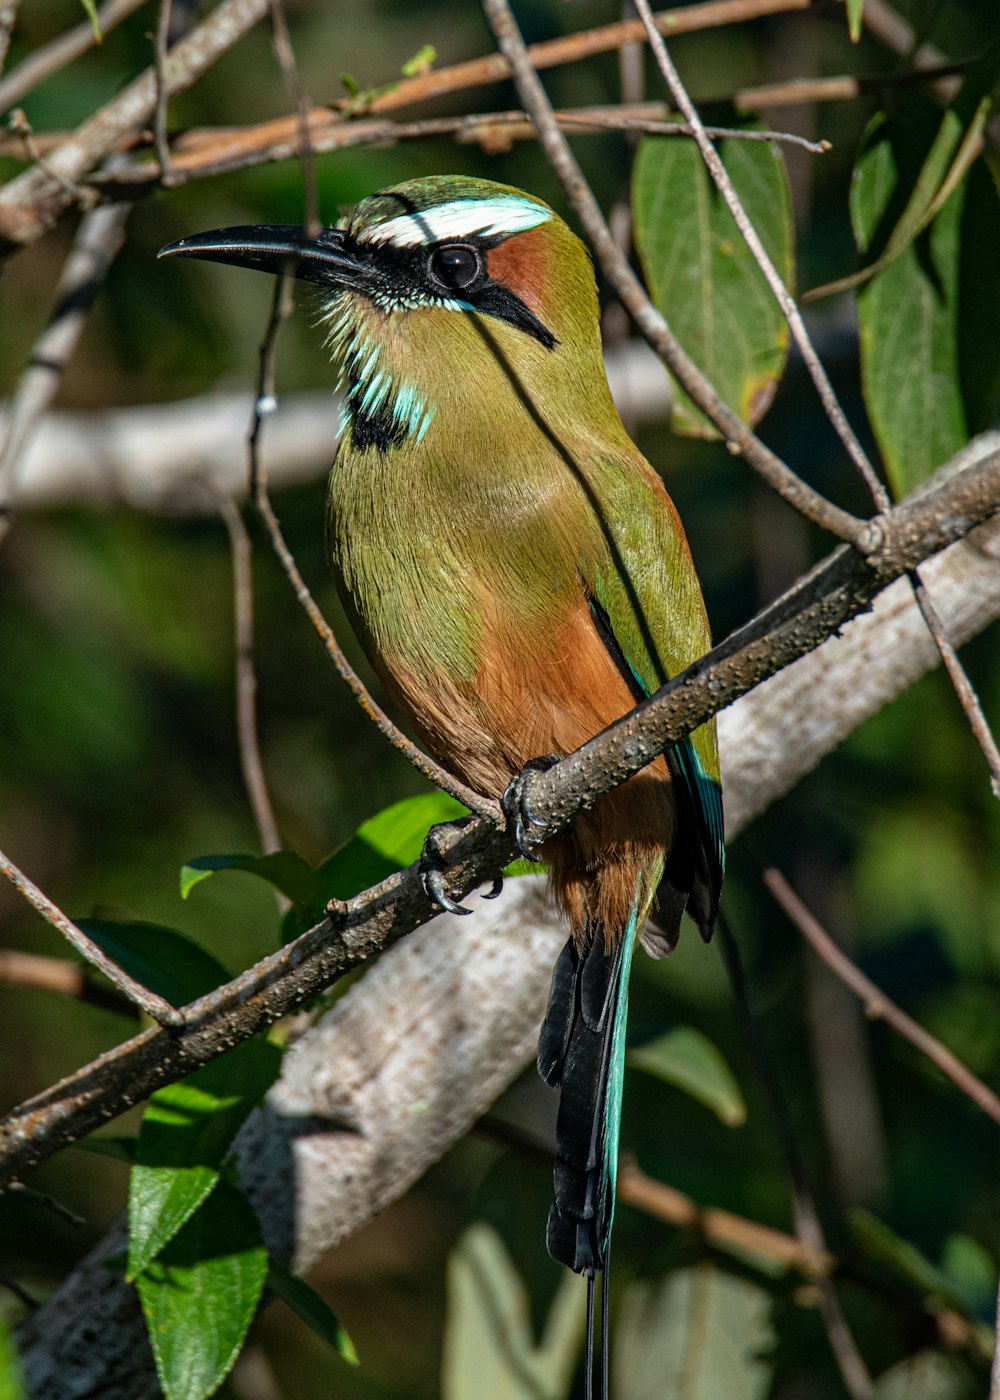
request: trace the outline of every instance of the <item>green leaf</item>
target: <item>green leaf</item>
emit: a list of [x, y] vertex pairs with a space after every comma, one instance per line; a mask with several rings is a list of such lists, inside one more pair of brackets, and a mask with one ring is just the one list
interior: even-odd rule
[[949, 1235], [942, 1254], [942, 1271], [965, 1300], [969, 1312], [982, 1318], [992, 1318], [995, 1310], [997, 1269], [992, 1255], [977, 1241], [962, 1232]]
[[857, 43], [860, 38], [862, 30], [863, 6], [864, 0], [846, 0], [846, 4], [850, 37], [852, 42]]
[[119, 922], [99, 920], [78, 920], [78, 925], [102, 950], [135, 979], [170, 1002], [174, 1007], [181, 1007], [230, 980], [230, 973], [217, 958], [185, 935], [171, 928], [143, 922]]
[[[896, 240], [901, 250], [862, 287], [858, 295], [862, 382], [868, 412], [895, 495], [904, 496], [990, 422], [1000, 398], [1000, 343], [996, 337], [994, 308], [1000, 303], [1000, 266], [994, 252], [1000, 244], [1000, 202], [984, 162], [977, 161], [937, 211], [932, 223], [909, 242]], [[863, 255], [878, 260], [892, 239], [920, 178], [928, 179], [929, 154], [940, 144], [940, 114], [932, 104], [912, 101], [893, 120], [880, 113], [869, 126], [852, 182], [851, 213], [857, 243]]]
[[612, 1347], [616, 1400], [761, 1400], [770, 1393], [773, 1367], [768, 1357], [776, 1342], [770, 1319], [771, 1299], [764, 1289], [724, 1272], [708, 1262], [671, 1274], [659, 1284], [637, 1283], [628, 1288], [619, 1311], [620, 1321]]
[[746, 1106], [737, 1082], [718, 1048], [700, 1032], [689, 1026], [678, 1026], [650, 1042], [629, 1050], [626, 1062], [628, 1066], [652, 1075], [676, 1087], [705, 1105], [728, 1127], [742, 1126], [746, 1119]]
[[96, 5], [94, 0], [81, 0], [81, 4], [90, 23], [93, 31], [96, 43], [100, 45], [103, 41], [103, 34], [100, 25], [100, 21]]
[[350, 1337], [323, 1298], [304, 1280], [271, 1260], [267, 1277], [268, 1287], [284, 1302], [319, 1336], [328, 1343], [345, 1362], [356, 1367], [359, 1363], [356, 1350]]
[[154, 1093], [145, 1112], [130, 1180], [128, 1213], [129, 1235], [127, 1277], [131, 1280], [144, 1270], [200, 1207], [219, 1182], [221, 1169], [237, 1130], [276, 1078], [281, 1062], [281, 1049], [261, 1037], [241, 1044], [182, 1080]]
[[585, 1284], [576, 1276], [565, 1273], [549, 1313], [541, 1343], [535, 1346], [530, 1325], [530, 1299], [497, 1234], [486, 1224], [474, 1224], [463, 1235], [448, 1263], [448, 1301], [442, 1369], [442, 1400], [533, 1400], [566, 1395], [585, 1330]]
[[331, 899], [347, 899], [413, 863], [419, 857], [428, 829], [435, 824], [451, 821], [466, 814], [466, 809], [447, 793], [434, 791], [390, 805], [360, 826], [353, 837], [322, 864], [315, 875], [320, 909]]
[[894, 1366], [878, 1378], [874, 1391], [875, 1400], [971, 1400], [976, 1393], [967, 1370], [956, 1358], [926, 1349]]
[[0, 1400], [29, 1400], [14, 1343], [1, 1317], [0, 1319]]
[[237, 1358], [264, 1287], [268, 1265], [257, 1216], [244, 1195], [225, 1180], [220, 1181], [209, 1199], [136, 1281], [160, 1382], [167, 1400], [205, 1400], [217, 1390]]
[[[747, 423], [757, 423], [769, 406], [787, 357], [788, 331], [784, 317], [691, 140], [674, 137], [646, 138], [639, 146], [633, 172], [632, 201], [636, 245], [651, 295], [683, 346], [734, 411]], [[732, 140], [720, 142], [720, 154], [745, 207], [782, 279], [791, 288], [794, 275], [793, 233], [787, 173], [778, 147], [766, 143]], [[678, 388], [673, 427], [686, 435], [715, 437], [717, 432]]]
[[302, 856], [291, 850], [283, 850], [262, 856], [235, 854], [208, 855], [194, 858], [183, 866], [180, 873], [180, 893], [185, 899], [194, 887], [214, 873], [224, 870], [237, 870], [252, 874], [267, 881], [297, 905], [311, 905], [315, 899], [316, 876], [314, 870]]
[[915, 1287], [925, 1298], [948, 1305], [966, 1317], [970, 1316], [969, 1300], [963, 1288], [939, 1269], [914, 1245], [900, 1236], [887, 1225], [869, 1212], [862, 1209], [853, 1209], [849, 1215], [849, 1222], [856, 1239], [869, 1256], [880, 1260]]

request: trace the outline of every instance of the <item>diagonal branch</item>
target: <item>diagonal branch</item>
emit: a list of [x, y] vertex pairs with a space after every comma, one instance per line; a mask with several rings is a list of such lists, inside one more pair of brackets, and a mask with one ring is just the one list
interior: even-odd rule
[[[541, 880], [512, 880], [498, 901], [480, 904], [474, 918], [435, 920], [395, 946], [292, 1048], [264, 1109], [249, 1119], [238, 1142], [241, 1181], [249, 1189], [274, 1255], [302, 1270], [399, 1196], [470, 1127], [531, 1058], [548, 991], [549, 971], [566, 934], [544, 905]], [[937, 663], [938, 659], [904, 579], [880, 595], [874, 607], [817, 650], [759, 687], [719, 716], [730, 840], [864, 720]], [[134, 1400], [138, 1362], [152, 1375], [145, 1328], [132, 1291], [104, 1262], [123, 1248], [121, 1230], [114, 1230], [20, 1330], [19, 1341], [32, 1395], [39, 1400], [98, 1393], [110, 1400]], [[952, 633], [964, 639], [1000, 612], [1000, 521], [999, 516], [926, 566]], [[703, 1229], [713, 1239], [715, 1211], [702, 1211], [640, 1177], [633, 1203], [681, 1227]], [[621, 1200], [629, 1200], [632, 1177], [623, 1161]], [[948, 1313], [948, 1346], [964, 1324]], [[736, 1237], [723, 1227], [715, 1240]], [[798, 1259], [774, 1252], [794, 1268]], [[94, 1346], [95, 1319], [102, 1341]]]
[[763, 872], [763, 882], [770, 893], [813, 950], [863, 1004], [865, 1015], [870, 1019], [882, 1019], [927, 1057], [961, 1092], [1000, 1125], [1000, 1098], [939, 1041], [897, 1006], [852, 960], [838, 945], [798, 895], [780, 871], [770, 868]]
[[555, 119], [555, 114], [531, 60], [507, 0], [482, 0], [483, 9], [500, 49], [509, 62], [522, 104], [530, 115], [550, 164], [562, 183], [607, 278], [633, 318], [638, 329], [665, 362], [685, 390], [721, 434], [730, 451], [740, 454], [772, 489], [808, 519], [839, 538], [861, 545], [871, 526], [833, 504], [809, 486], [766, 446], [724, 401], [699, 368], [695, 365], [652, 302], [615, 242], [601, 210]]
[[[653, 54], [673, 98], [688, 122], [707, 168], [783, 314], [819, 396], [825, 412], [867, 488], [877, 511], [884, 512], [890, 506], [890, 497], [847, 418], [808, 333], [801, 312], [769, 256], [734, 187], [669, 54], [664, 38], [657, 30], [648, 0], [633, 0], [645, 26]], [[994, 795], [1000, 798], [1000, 751], [987, 722], [979, 698], [945, 633], [918, 571], [914, 570], [910, 577], [916, 599], [989, 768]]]
[[[575, 814], [627, 779], [722, 708], [838, 632], [848, 620], [869, 607], [875, 595], [917, 563], [958, 540], [1000, 510], [1000, 450], [995, 449], [983, 460], [892, 510], [877, 522], [880, 543], [868, 559], [842, 545], [782, 598], [651, 698], [532, 783], [532, 807], [549, 835], [569, 825]], [[144, 1098], [306, 1003], [350, 970], [428, 920], [434, 912], [413, 866], [346, 903], [338, 913], [221, 988], [184, 1009], [180, 1029], [149, 1031], [114, 1049], [0, 1120], [0, 1185]], [[495, 876], [515, 855], [511, 837], [480, 819], [467, 819], [450, 827], [441, 848], [450, 860], [450, 892], [460, 896]]]
[[[84, 123], [63, 144], [48, 154], [44, 168], [37, 164], [0, 189], [0, 256], [37, 239], [73, 204], [75, 186], [128, 137], [140, 130], [154, 115], [158, 98], [156, 70], [152, 65]], [[186, 89], [267, 12], [268, 0], [222, 0], [209, 17], [165, 56], [163, 90], [168, 98]]]

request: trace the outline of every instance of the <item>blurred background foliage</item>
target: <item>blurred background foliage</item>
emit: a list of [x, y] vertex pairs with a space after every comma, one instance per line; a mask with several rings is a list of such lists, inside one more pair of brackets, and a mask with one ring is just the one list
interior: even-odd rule
[[[1000, 1078], [1000, 817], [976, 746], [946, 681], [935, 673], [867, 724], [733, 847], [725, 902], [748, 964], [752, 998], [844, 1276], [839, 1291], [862, 1353], [875, 1376], [927, 1351], [937, 1352], [878, 1393], [942, 1398], [984, 1393], [988, 1365], [969, 1328], [991, 1322], [1000, 1242], [996, 1128], [885, 1026], [871, 1024], [819, 967], [760, 886], [761, 867], [777, 864], [875, 981], [994, 1086]], [[181, 905], [177, 869], [201, 852], [256, 849], [235, 743], [229, 544], [221, 522], [110, 509], [23, 515], [0, 551], [0, 844], [71, 916], [133, 917], [183, 928], [235, 968], [275, 947], [279, 919], [269, 890], [239, 875], [208, 881]], [[489, 1233], [467, 1237], [448, 1272], [447, 1259], [469, 1224], [492, 1227], [521, 1280], [537, 1337], [561, 1282], [542, 1245], [551, 1163], [485, 1129], [457, 1145], [406, 1198], [329, 1256], [311, 1276], [352, 1333], [363, 1364], [350, 1373], [280, 1304], [262, 1312], [227, 1392], [239, 1396], [429, 1397], [439, 1394], [447, 1315], [445, 1395], [482, 1394], [460, 1384], [471, 1253], [480, 1250], [500, 1288], [509, 1266]], [[58, 405], [89, 410], [181, 398], [224, 384], [250, 391], [271, 291], [267, 281], [185, 261], [154, 262], [160, 246], [198, 228], [301, 219], [302, 174], [289, 162], [204, 181], [137, 202], [127, 236], [61, 387]], [[643, 1073], [630, 1074], [621, 1142], [648, 1173], [696, 1199], [790, 1229], [790, 1185], [717, 950], [688, 935], [668, 963], [636, 959], [631, 1023], [639, 1034], [693, 1024], [720, 1048], [749, 1107], [745, 1123], [728, 1128], [693, 1098]], [[369, 729], [333, 676], [273, 561], [261, 547], [255, 557], [260, 728], [265, 766], [284, 842], [317, 862], [382, 805], [422, 790], [421, 779]], [[618, 1212], [613, 1308], [620, 1351], [661, 1336], [656, 1311], [711, 1283], [721, 1329], [752, 1325], [767, 1363], [760, 1375], [689, 1392], [718, 1400], [742, 1394], [819, 1400], [843, 1394], [810, 1288], [792, 1273], [768, 1278], [623, 1205]], [[645, 427], [639, 443], [667, 480], [690, 537], [717, 637], [743, 621], [826, 547], [721, 447]], [[342, 70], [363, 86], [392, 80], [423, 44], [434, 44], [439, 66], [491, 50], [479, 8], [465, 0], [290, 0], [289, 17], [305, 91], [318, 102], [343, 96]], [[780, 77], [891, 71], [900, 61], [868, 34], [852, 48], [841, 7], [829, 5], [676, 40], [675, 55], [706, 116], [725, 118], [727, 92]], [[127, 1174], [121, 1165], [68, 1151], [38, 1171], [36, 1183], [85, 1218], [77, 1229], [33, 1201], [0, 1200], [2, 1271], [42, 1298], [122, 1210]], [[847, 198], [853, 164], [877, 98], [780, 112], [773, 123], [831, 139], [827, 157], [789, 153], [800, 289], [840, 276], [856, 266]], [[123, 1038], [128, 1023], [101, 1009], [0, 985], [0, 1108], [12, 1105]], [[316, 167], [323, 220], [374, 188], [418, 173], [462, 171], [526, 187], [565, 211], [564, 196], [532, 142], [493, 154], [441, 141], [321, 156]], [[146, 4], [87, 55], [30, 94], [22, 106], [37, 132], [74, 125], [148, 64], [154, 8]], [[252, 122], [289, 110], [266, 26], [259, 26], [171, 108], [171, 127]], [[764, 424], [764, 436], [824, 491], [859, 512], [866, 502], [794, 358]], [[65, 224], [11, 261], [0, 286], [0, 383], [10, 391], [44, 322], [73, 230]], [[325, 575], [322, 461], [314, 483], [280, 493], [276, 502], [296, 558], [352, 658], [369, 678]], [[950, 57], [975, 54], [998, 28], [995, 0], [902, 0], [897, 9]], [[871, 1210], [949, 1278], [965, 1306], [942, 1317], [891, 1256], [879, 1263], [853, 1210]], [[853, 422], [864, 423], [851, 298], [818, 302], [811, 323]], [[306, 296], [279, 344], [279, 392], [333, 384]], [[528, 41], [617, 19], [609, 0], [532, 0], [517, 8]], [[627, 197], [630, 144], [620, 135], [594, 135], [574, 145], [605, 210]], [[619, 65], [608, 55], [545, 75], [556, 106], [618, 101]], [[76, 0], [32, 0], [21, 7], [8, 67], [79, 19]], [[63, 955], [58, 938], [0, 885], [2, 946]], [[494, 1112], [503, 1123], [550, 1132], [549, 1097], [529, 1071]], [[962, 653], [990, 715], [1000, 716], [1000, 660], [995, 626]], [[438, 101], [436, 112], [516, 107], [511, 88]], [[625, 1400], [660, 1393], [620, 1374]], [[0, 1309], [15, 1322], [21, 1306], [0, 1290]], [[2, 159], [0, 180], [22, 167]], [[647, 95], [662, 96], [651, 68]]]

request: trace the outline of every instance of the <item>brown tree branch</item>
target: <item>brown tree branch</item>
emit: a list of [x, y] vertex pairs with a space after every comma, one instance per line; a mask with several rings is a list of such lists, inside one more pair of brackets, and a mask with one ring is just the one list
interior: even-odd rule
[[233, 571], [233, 590], [237, 731], [242, 773], [262, 852], [271, 853], [281, 849], [281, 842], [269, 794], [259, 747], [256, 704], [257, 684], [253, 655], [254, 641], [252, 559], [251, 542], [238, 507], [230, 498], [223, 498], [218, 507], [229, 536]]
[[894, 1003], [853, 961], [836, 943], [777, 869], [769, 868], [763, 872], [762, 881], [776, 901], [816, 954], [861, 1001], [869, 1019], [882, 1019], [922, 1053], [973, 1103], [1000, 1125], [1000, 1099], [950, 1051]]
[[[68, 140], [47, 155], [45, 167], [34, 166], [0, 189], [0, 256], [35, 240], [58, 220], [74, 201], [69, 191], [124, 141], [152, 118], [157, 102], [156, 74], [152, 65], [79, 127]], [[168, 97], [186, 89], [267, 12], [268, 0], [223, 0], [208, 18], [169, 52], [164, 65], [165, 89]]]
[[[27, 57], [0, 82], [0, 113], [4, 113], [16, 105], [43, 81], [95, 46], [97, 40], [91, 20], [85, 19]], [[106, 34], [142, 4], [145, 0], [109, 0], [97, 10], [98, 27], [102, 35]], [[17, 7], [16, 2], [0, 12], [13, 14]]]
[[809, 486], [770, 450], [724, 401], [682, 347], [616, 245], [601, 210], [557, 124], [551, 105], [534, 68], [507, 0], [482, 0], [483, 9], [500, 49], [509, 62], [521, 101], [530, 115], [551, 166], [562, 183], [604, 273], [645, 338], [660, 355], [691, 398], [719, 431], [731, 452], [739, 453], [772, 489], [807, 518], [839, 538], [860, 544], [872, 526], [834, 505]]
[[[878, 511], [885, 512], [890, 506], [890, 497], [848, 420], [809, 336], [800, 310], [779, 275], [741, 201], [669, 55], [665, 41], [655, 27], [648, 0], [633, 0], [645, 27], [653, 54], [672, 96], [690, 127], [709, 174], [722, 196], [744, 240], [776, 299], [814, 384], [827, 417], [864, 482]], [[909, 576], [918, 604], [939, 650], [957, 696], [989, 768], [994, 795], [1000, 800], [1000, 753], [976, 693], [956, 653], [946, 636], [917, 570]]]
[[[1000, 449], [968, 469], [893, 509], [878, 521], [879, 545], [867, 560], [849, 547], [840, 547], [787, 594], [654, 696], [531, 784], [533, 809], [550, 834], [570, 824], [576, 812], [631, 776], [713, 714], [818, 645], [865, 608], [884, 587], [926, 557], [957, 541], [1000, 508]], [[0, 1124], [0, 1183], [19, 1174], [112, 1117], [308, 1001], [348, 971], [426, 921], [434, 912], [413, 866], [350, 901], [332, 924], [328, 919], [215, 992], [183, 1009], [181, 1028], [150, 1031], [113, 1050], [10, 1113]], [[468, 819], [451, 827], [441, 847], [449, 860], [450, 892], [457, 898], [496, 875], [514, 855], [511, 837], [481, 820]]]
[[139, 1010], [134, 1004], [112, 989], [107, 989], [88, 978], [81, 964], [63, 959], [38, 955], [13, 949], [0, 948], [0, 985], [15, 987], [28, 987], [87, 1003], [135, 1019], [139, 1019]]
[[4, 853], [0, 850], [0, 871], [36, 911], [70, 943], [83, 958], [105, 975], [120, 992], [149, 1015], [163, 1027], [172, 1027], [181, 1025], [180, 1013], [161, 997], [145, 988], [109, 958], [94, 941], [67, 917]]

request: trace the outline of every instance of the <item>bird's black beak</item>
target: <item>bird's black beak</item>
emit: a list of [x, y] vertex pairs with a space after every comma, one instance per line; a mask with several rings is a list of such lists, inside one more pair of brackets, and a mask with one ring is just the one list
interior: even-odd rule
[[314, 237], [304, 227], [260, 225], [230, 227], [189, 236], [167, 245], [159, 251], [158, 257], [181, 256], [235, 265], [278, 274], [288, 270], [296, 277], [330, 287], [366, 290], [370, 275], [368, 267], [346, 243], [346, 235], [340, 230], [325, 227]]

